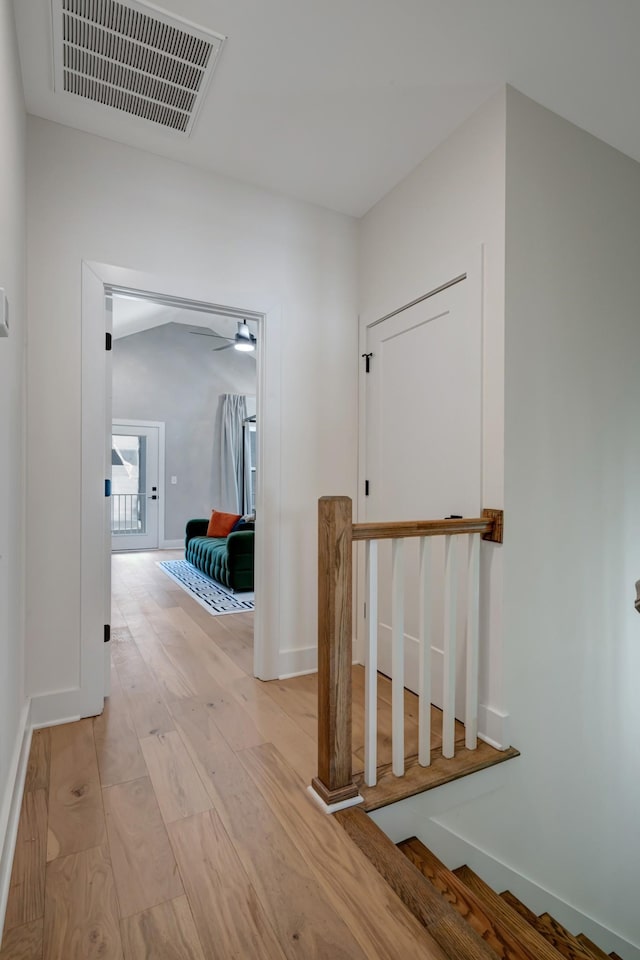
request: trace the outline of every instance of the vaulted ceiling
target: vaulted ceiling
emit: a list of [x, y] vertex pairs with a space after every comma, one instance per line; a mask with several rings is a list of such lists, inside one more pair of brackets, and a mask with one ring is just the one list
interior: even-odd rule
[[228, 37], [193, 132], [187, 138], [99, 104], [53, 90], [50, 0], [14, 0], [27, 108], [32, 114], [354, 215], [362, 215], [485, 100], [508, 82], [529, 96], [640, 161], [640, 4], [635, 0], [160, 0], [160, 5], [173, 14]]

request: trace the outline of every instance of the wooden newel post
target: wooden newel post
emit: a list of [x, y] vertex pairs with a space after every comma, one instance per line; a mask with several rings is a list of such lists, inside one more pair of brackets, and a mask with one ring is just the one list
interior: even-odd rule
[[356, 797], [359, 792], [352, 779], [352, 731], [351, 726], [352, 692], [351, 676], [352, 662], [352, 503], [349, 497], [322, 497], [318, 504], [318, 730], [318, 776], [312, 780], [312, 786], [326, 804], [330, 804]]

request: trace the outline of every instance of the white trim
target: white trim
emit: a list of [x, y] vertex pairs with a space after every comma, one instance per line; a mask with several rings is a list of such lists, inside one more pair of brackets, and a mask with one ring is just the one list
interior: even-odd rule
[[363, 803], [364, 799], [359, 793], [356, 797], [330, 804], [326, 804], [312, 786], [308, 786], [307, 791], [315, 802], [325, 814], [332, 814], [341, 810]]
[[[83, 689], [80, 686], [51, 692], [31, 697], [31, 723], [34, 729], [73, 721], [84, 716], [97, 715], [98, 711], [94, 714], [87, 713], [82, 709], [86, 699]], [[100, 663], [100, 676], [103, 680], [104, 663], [103, 641], [101, 641], [100, 655], [102, 659]]]
[[[281, 674], [278, 678], [278, 680], [282, 680], [291, 679], [300, 676], [316, 674], [317, 672], [317, 665], [311, 668], [307, 668], [285, 674]], [[352, 661], [352, 666], [359, 665], [364, 666], [360, 660], [354, 658]], [[306, 654], [306, 650], [312, 650], [315, 655], [317, 649], [314, 647], [312, 648], [306, 648], [304, 652]], [[299, 651], [288, 651], [289, 654], [294, 655]]]
[[499, 750], [506, 750], [512, 745], [509, 733], [509, 714], [484, 704], [480, 704], [478, 708], [478, 738]]
[[168, 550], [172, 550], [184, 548], [185, 542], [184, 537], [179, 539], [169, 540], [162, 540], [159, 549]]
[[281, 593], [281, 522], [282, 500], [281, 467], [281, 409], [283, 341], [281, 307], [275, 305], [264, 314], [257, 330], [257, 375], [256, 410], [259, 429], [257, 436], [256, 534], [255, 541], [254, 588], [256, 599], [256, 615], [254, 621], [254, 675], [263, 680], [275, 679], [280, 673], [281, 608], [285, 599]]
[[[281, 393], [282, 313], [280, 305], [267, 296], [257, 299], [255, 295], [222, 290], [218, 283], [213, 289], [207, 277], [167, 281], [166, 277], [102, 263], [82, 261], [83, 295], [86, 285], [93, 297], [82, 300], [82, 448], [81, 499], [82, 503], [81, 542], [81, 638], [79, 692], [65, 703], [60, 701], [58, 713], [52, 713], [53, 701], [42, 709], [42, 720], [47, 721], [79, 712], [81, 716], [94, 715], [102, 711], [104, 689], [103, 676], [103, 613], [104, 557], [98, 557], [97, 545], [101, 544], [104, 513], [103, 481], [104, 438], [96, 434], [95, 424], [105, 422], [107, 353], [104, 349], [105, 325], [96, 313], [99, 298], [113, 288], [123, 288], [199, 301], [227, 314], [233, 309], [252, 316], [258, 325], [257, 412], [259, 422], [257, 512], [255, 570], [256, 614], [254, 626], [254, 674], [262, 680], [276, 679], [281, 671], [279, 654], [281, 589], [280, 565], [281, 513]], [[242, 305], [231, 307], [224, 306], [225, 302]]]
[[0, 933], [3, 929], [11, 876], [11, 872], [16, 843], [21, 805], [30, 749], [32, 730], [30, 723], [31, 700], [27, 699], [21, 711], [15, 745], [11, 761], [0, 813]]
[[35, 730], [48, 728], [78, 721], [83, 718], [79, 715], [73, 715], [75, 716], [63, 717], [57, 719], [33, 724], [31, 729]]
[[[56, 699], [47, 697], [47, 708], [53, 711], [36, 719], [46, 721], [78, 713], [83, 716], [96, 715], [102, 712], [104, 703], [104, 624], [109, 622], [109, 608], [106, 587], [110, 573], [107, 563], [107, 531], [110, 539], [109, 502], [105, 496], [104, 485], [106, 474], [107, 423], [111, 421], [107, 391], [108, 354], [105, 348], [105, 336], [109, 321], [103, 280], [92, 266], [82, 261], [81, 266], [81, 491], [80, 546], [80, 618], [79, 631], [80, 645], [76, 679], [77, 693], [66, 702], [60, 699], [56, 710]], [[45, 698], [38, 698], [41, 708]]]
[[282, 680], [298, 676], [317, 672], [317, 645], [301, 648], [280, 651], [278, 679]]

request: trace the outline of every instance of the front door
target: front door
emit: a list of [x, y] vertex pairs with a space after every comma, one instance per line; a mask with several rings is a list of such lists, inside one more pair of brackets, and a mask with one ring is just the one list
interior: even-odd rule
[[159, 545], [159, 505], [160, 499], [159, 476], [160, 426], [154, 426], [114, 421], [112, 429], [111, 475], [111, 519], [112, 551], [157, 549]]
[[[366, 500], [366, 521], [394, 521], [443, 518], [451, 515], [480, 516], [481, 506], [481, 319], [479, 304], [471, 302], [472, 282], [465, 279], [385, 320], [368, 327], [367, 352], [371, 354], [366, 384], [366, 476], [370, 493]], [[418, 692], [418, 539], [405, 541], [405, 686]], [[391, 542], [381, 540], [379, 562], [379, 670], [391, 675]], [[435, 681], [441, 670], [441, 659], [438, 655], [442, 630], [441, 616], [435, 603], [432, 618], [432, 665]], [[438, 571], [441, 542], [434, 541], [433, 571]], [[434, 596], [440, 588], [436, 579]]]

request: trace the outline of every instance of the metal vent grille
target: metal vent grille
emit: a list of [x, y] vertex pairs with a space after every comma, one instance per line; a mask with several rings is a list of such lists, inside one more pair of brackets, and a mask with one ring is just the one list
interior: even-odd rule
[[190, 132], [224, 41], [224, 37], [186, 23], [134, 0], [52, 0], [55, 79], [55, 89], [90, 100], [152, 122], [186, 135]]

